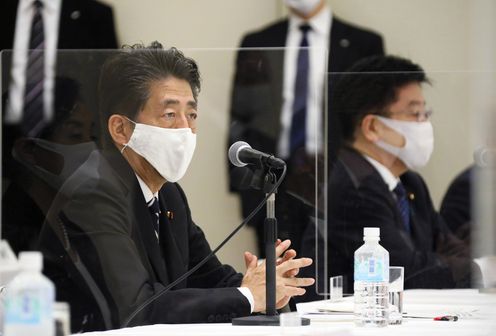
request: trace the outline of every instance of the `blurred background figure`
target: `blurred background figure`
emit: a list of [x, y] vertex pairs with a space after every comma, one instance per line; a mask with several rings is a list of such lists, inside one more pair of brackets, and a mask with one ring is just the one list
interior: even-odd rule
[[[316, 160], [322, 164], [322, 160], [316, 159], [315, 154], [322, 153], [325, 129], [329, 127], [329, 155], [333, 157], [339, 141], [339, 132], [334, 114], [326, 109], [326, 96], [332, 88], [332, 83], [327, 87], [327, 72], [341, 72], [363, 57], [384, 53], [383, 41], [379, 35], [347, 23], [336, 17], [325, 0], [285, 0], [289, 13], [288, 17], [243, 37], [240, 47], [254, 49], [241, 49], [237, 56], [234, 82], [232, 88], [228, 145], [240, 140], [247, 141], [253, 148], [275, 154], [288, 162], [288, 175], [277, 196], [276, 207], [280, 238], [292, 238], [293, 246], [297, 251], [309, 209], [315, 206]], [[236, 168], [231, 171], [231, 191], [240, 192], [243, 216], [247, 216], [261, 200], [262, 192], [242, 189], [246, 186], [240, 186], [239, 181], [249, 179], [250, 174], [246, 168]], [[259, 252], [263, 256], [263, 227], [264, 211], [260, 211], [260, 215], [252, 220], [251, 225], [256, 228]], [[261, 48], [287, 48], [275, 50], [265, 50]]]
[[0, 19], [2, 23], [2, 32], [0, 46], [0, 50], [12, 49], [12, 53], [4, 54], [2, 86], [4, 91], [9, 90], [5, 120], [6, 124], [16, 124], [26, 121], [31, 116], [25, 114], [40, 114], [39, 119], [48, 120], [52, 118], [54, 78], [57, 74], [57, 49], [113, 49], [117, 47], [117, 41], [112, 10], [110, 7], [94, 0], [8, 0], [2, 2], [2, 9]]
[[[51, 200], [65, 177], [72, 171], [87, 153], [87, 146], [71, 146], [93, 140], [93, 108], [82, 102], [83, 92], [80, 82], [84, 83], [86, 92], [97, 84], [88, 85], [97, 70], [87, 71], [78, 62], [68, 62], [57, 49], [112, 49], [118, 47], [112, 8], [95, 0], [3, 0], [0, 15], [2, 26], [0, 50], [5, 50], [2, 54], [2, 196], [2, 231], [16, 252], [35, 249], [36, 238]], [[67, 79], [67, 68], [78, 74], [78, 79]]]
[[443, 198], [440, 209], [440, 213], [447, 225], [454, 234], [468, 245], [470, 245], [470, 236], [472, 217], [472, 191], [475, 165], [471, 165], [458, 175], [455, 178], [449, 186]]
[[55, 81], [55, 111], [54, 118], [41, 129], [37, 138], [21, 136], [14, 140], [12, 152], [12, 159], [5, 163], [10, 173], [8, 184], [2, 198], [2, 238], [7, 239], [13, 250], [17, 255], [20, 251], [37, 250], [38, 237], [46, 215], [57, 192], [64, 182], [86, 159], [92, 150], [96, 148], [93, 142], [93, 114], [81, 100], [79, 84], [72, 79], [57, 77]]
[[[2, 0], [0, 15], [2, 30], [0, 42], [0, 50], [13, 49], [2, 53], [2, 145], [4, 156], [3, 182], [7, 181], [9, 172], [4, 164], [10, 159], [13, 143], [19, 136], [37, 137], [55, 117], [54, 102], [55, 76], [67, 76], [63, 70], [65, 65], [63, 60], [57, 60], [59, 49], [113, 49], [117, 47], [117, 39], [111, 7], [94, 0]], [[87, 76], [74, 62], [68, 66], [80, 72], [80, 77]]]

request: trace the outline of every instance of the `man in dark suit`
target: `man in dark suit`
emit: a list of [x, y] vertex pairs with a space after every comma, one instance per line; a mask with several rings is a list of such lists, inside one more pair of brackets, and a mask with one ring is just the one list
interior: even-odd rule
[[[117, 46], [117, 40], [112, 10], [109, 6], [94, 0], [62, 0], [59, 19], [58, 40], [57, 49], [115, 49]], [[2, 32], [0, 41], [0, 50], [11, 49], [14, 47], [14, 41], [19, 0], [6, 0], [2, 2], [2, 9], [0, 14], [0, 18], [2, 26]]]
[[[200, 89], [200, 80], [197, 64], [176, 49], [163, 50], [161, 45], [155, 41], [148, 49], [140, 44], [112, 56], [103, 66], [99, 89], [101, 95], [100, 110], [105, 129], [106, 149], [92, 153], [86, 162], [66, 182], [52, 204], [43, 233], [41, 245], [46, 261], [46, 272], [55, 282], [59, 299], [70, 301], [75, 324], [74, 330], [90, 330], [122, 327], [135, 310], [151, 298], [140, 313], [128, 325], [167, 323], [228, 322], [234, 317], [262, 311], [265, 307], [265, 264], [258, 265], [256, 256], [245, 252], [247, 271], [244, 276], [227, 265], [222, 265], [214, 255], [190, 276], [177, 284], [172, 289], [152, 298], [212, 253], [201, 229], [194, 224], [185, 194], [176, 182], [183, 176], [191, 160], [196, 143], [197, 96]], [[311, 285], [314, 280], [294, 277], [299, 268], [310, 265], [311, 259], [295, 259], [295, 250], [288, 250], [290, 241], [283, 241], [276, 248], [276, 255], [283, 257], [276, 270], [278, 309], [288, 303], [290, 297], [305, 293], [301, 286]]]
[[[44, 188], [35, 188], [40, 177], [30, 168], [36, 167], [34, 156], [27, 154], [28, 160], [22, 155], [15, 160], [10, 156], [14, 150], [18, 154], [36, 152], [39, 159], [43, 150], [37, 146], [29, 146], [25, 145], [20, 148], [19, 144], [35, 143], [29, 139], [22, 139], [37, 137], [52, 142], [54, 146], [65, 146], [95, 140], [94, 128], [95, 90], [101, 53], [83, 52], [59, 52], [58, 49], [113, 49], [117, 47], [117, 41], [112, 11], [111, 7], [94, 0], [6, 0], [1, 2], [0, 18], [2, 27], [0, 46], [2, 53], [2, 181], [7, 193], [3, 199], [3, 206], [13, 202], [18, 205], [2, 212], [2, 219], [5, 224], [2, 228], [11, 245], [16, 252], [33, 248], [43, 222], [42, 218], [51, 199], [40, 189], [45, 189], [55, 193], [57, 188], [49, 183], [43, 182]], [[31, 104], [31, 111], [39, 111], [43, 116], [43, 125], [34, 132], [27, 134], [25, 124], [28, 114], [28, 97], [39, 97], [40, 105]], [[31, 51], [34, 47], [31, 43], [32, 38], [40, 47], [36, 59], [32, 64], [40, 64], [37, 71], [29, 68]], [[28, 87], [33, 78], [39, 78], [39, 82], [33, 87], [44, 87], [38, 94], [30, 95]], [[46, 171], [43, 178], [52, 173], [55, 179], [61, 170]], [[19, 222], [19, 214], [15, 210], [20, 208], [34, 210], [21, 212], [23, 220]], [[26, 162], [30, 169], [19, 168], [18, 161]], [[50, 160], [39, 160], [54, 166], [55, 159]], [[74, 146], [71, 150], [77, 156], [79, 146]], [[34, 30], [37, 21], [39, 30]], [[6, 234], [6, 229], [15, 234]], [[25, 202], [17, 202], [24, 198]], [[18, 149], [14, 149], [16, 142]]]
[[[380, 244], [389, 251], [390, 265], [405, 266], [405, 288], [438, 288], [465, 287], [469, 285], [471, 264], [470, 255], [464, 244], [453, 235], [434, 209], [427, 186], [415, 170], [427, 164], [433, 149], [433, 131], [429, 118], [431, 113], [426, 107], [421, 85], [429, 81], [421, 67], [408, 60], [392, 56], [376, 56], [360, 61], [350, 69], [350, 75], [345, 75], [336, 83], [332, 106], [340, 117], [345, 143], [330, 174], [328, 188], [328, 226], [319, 228], [320, 232], [327, 235], [327, 259], [321, 258], [316, 263], [326, 263], [330, 276], [344, 275], [348, 293], [352, 291], [354, 256], [355, 250], [363, 244], [363, 227], [380, 227]], [[315, 230], [306, 233], [302, 254], [315, 255]], [[326, 277], [321, 275], [318, 281], [325, 281]], [[318, 269], [322, 270], [324, 265], [319, 264]], [[320, 293], [324, 286], [320, 283]], [[318, 246], [326, 245], [321, 241]]]
[[[303, 204], [314, 206], [315, 180], [321, 180], [315, 173], [316, 169], [323, 171], [323, 166], [316, 167], [315, 154], [322, 155], [326, 130], [329, 137], [327, 147], [329, 158], [334, 159], [340, 137], [335, 114], [326, 109], [326, 95], [332, 88], [333, 73], [344, 71], [355, 62], [365, 57], [384, 53], [382, 38], [377, 34], [349, 24], [334, 16], [324, 0], [296, 1], [287, 2], [290, 13], [288, 18], [243, 37], [237, 57], [230, 112], [229, 145], [239, 140], [246, 141], [254, 148], [276, 155], [288, 161], [288, 176], [278, 192], [276, 209], [281, 237], [290, 237], [294, 244], [298, 244], [303, 230], [308, 207]], [[247, 216], [260, 200], [261, 193], [249, 190], [239, 190], [238, 180], [246, 178], [246, 168], [234, 170], [231, 174], [231, 190], [240, 192], [243, 216]], [[301, 87], [298, 80], [300, 52], [297, 47], [307, 50], [308, 72]], [[260, 215], [250, 222], [257, 230], [259, 249], [263, 247], [263, 219]], [[306, 111], [301, 119], [293, 119], [295, 102], [300, 100], [302, 92], [306, 99], [303, 104]], [[294, 125], [303, 125], [304, 139], [292, 146]], [[323, 160], [317, 160], [317, 165], [323, 164]], [[328, 77], [332, 83], [326, 87]]]
[[467, 244], [470, 245], [470, 234], [472, 223], [472, 192], [474, 177], [478, 166], [472, 165], [459, 174], [450, 184], [443, 198], [440, 209], [440, 213], [453, 233]]

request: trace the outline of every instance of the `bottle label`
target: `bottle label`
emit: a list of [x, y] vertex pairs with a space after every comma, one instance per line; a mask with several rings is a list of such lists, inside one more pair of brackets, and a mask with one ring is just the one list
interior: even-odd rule
[[377, 258], [371, 257], [369, 258], [365, 258], [361, 260], [355, 260], [354, 269], [354, 279], [360, 281], [385, 281], [389, 280], [385, 276], [385, 264], [383, 258]]
[[6, 301], [6, 309], [5, 324], [24, 324], [31, 325], [40, 324], [45, 315], [44, 311], [48, 307], [43, 307], [39, 293], [37, 290], [23, 290], [22, 295], [18, 295], [10, 298]]

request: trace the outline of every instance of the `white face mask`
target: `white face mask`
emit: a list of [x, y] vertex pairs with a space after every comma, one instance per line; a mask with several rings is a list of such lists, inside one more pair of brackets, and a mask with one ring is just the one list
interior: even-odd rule
[[307, 15], [313, 11], [318, 5], [321, 1], [322, 0], [285, 0], [286, 5], [301, 13], [305, 15]]
[[126, 147], [129, 147], [148, 161], [167, 182], [176, 182], [183, 177], [192, 159], [196, 145], [196, 136], [190, 128], [165, 128], [138, 123], [129, 120], [136, 125], [135, 126], [133, 133], [128, 143], [124, 145], [121, 151], [122, 153]]
[[378, 119], [387, 126], [401, 135], [405, 138], [405, 143], [404, 147], [397, 147], [389, 144], [381, 140], [376, 141], [376, 145], [380, 147], [402, 160], [403, 162], [408, 168], [413, 170], [424, 167], [428, 162], [432, 153], [434, 145], [434, 141], [433, 128], [431, 122], [427, 121], [422, 122], [410, 121], [403, 121], [377, 116]]

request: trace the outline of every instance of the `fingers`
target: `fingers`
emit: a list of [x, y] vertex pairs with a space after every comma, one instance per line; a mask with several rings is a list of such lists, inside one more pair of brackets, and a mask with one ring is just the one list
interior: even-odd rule
[[283, 256], [276, 259], [276, 265], [279, 265], [284, 262], [295, 258], [296, 256], [296, 251], [292, 249], [290, 250], [285, 251]]
[[288, 271], [283, 274], [284, 277], [294, 277], [298, 275], [299, 271], [299, 269], [293, 269]]
[[291, 298], [290, 296], [284, 296], [283, 298], [276, 303], [276, 309], [280, 309], [282, 308], [288, 304]]
[[291, 278], [284, 278], [283, 283], [288, 287], [306, 287], [314, 284], [315, 282], [316, 281], [312, 278], [298, 278], [295, 277]]
[[309, 258], [300, 258], [298, 259], [292, 259], [285, 262], [277, 266], [277, 272], [280, 274], [286, 273], [288, 271], [293, 269], [297, 269], [311, 265], [313, 261]]
[[276, 258], [280, 257], [283, 253], [285, 251], [288, 249], [291, 243], [292, 242], [288, 239], [287, 239], [278, 244], [276, 244], [276, 249], [275, 254]]
[[247, 269], [256, 267], [257, 265], [258, 258], [256, 256], [249, 252], [245, 252], [244, 254], [245, 264]]
[[293, 259], [295, 258], [297, 254], [295, 250], [294, 249], [290, 249], [290, 250], [285, 251], [283, 256], [282, 258], [282, 262]]
[[286, 286], [285, 289], [285, 295], [290, 297], [295, 296], [300, 296], [305, 294], [306, 292], [307, 291], [303, 288], [298, 287]]

